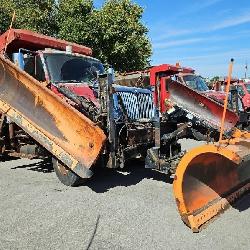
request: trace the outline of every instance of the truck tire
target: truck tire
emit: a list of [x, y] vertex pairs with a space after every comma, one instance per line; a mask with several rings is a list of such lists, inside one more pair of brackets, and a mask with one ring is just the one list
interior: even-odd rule
[[56, 174], [58, 178], [64, 185], [68, 186], [72, 186], [72, 187], [81, 185], [82, 184], [87, 180], [85, 179], [84, 179], [79, 176], [62, 163], [56, 159], [54, 157], [52, 160], [53, 167]]

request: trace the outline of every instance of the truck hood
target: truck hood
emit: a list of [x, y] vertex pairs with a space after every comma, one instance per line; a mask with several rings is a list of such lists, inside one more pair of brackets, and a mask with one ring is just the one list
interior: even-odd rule
[[209, 90], [202, 93], [206, 94], [205, 95], [209, 97], [218, 101], [223, 102], [226, 96], [225, 92], [221, 91]]
[[86, 83], [79, 83], [75, 84], [69, 83], [59, 83], [59, 85], [67, 88], [74, 93], [79, 96], [82, 96], [88, 99], [93, 102], [96, 106], [99, 106], [99, 104], [96, 97], [95, 92], [95, 90], [90, 86]]

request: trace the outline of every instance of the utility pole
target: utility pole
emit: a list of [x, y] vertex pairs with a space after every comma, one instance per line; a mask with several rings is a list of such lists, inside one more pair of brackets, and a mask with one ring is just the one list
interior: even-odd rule
[[247, 79], [247, 78], [248, 64], [246, 60], [245, 69], [245, 79]]

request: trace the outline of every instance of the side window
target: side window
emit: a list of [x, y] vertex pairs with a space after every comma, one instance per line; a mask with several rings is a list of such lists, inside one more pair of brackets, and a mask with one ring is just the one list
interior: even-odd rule
[[176, 76], [176, 80], [179, 82], [183, 83], [183, 79], [182, 78], [178, 76], [177, 78]]
[[25, 71], [33, 77], [39, 81], [45, 81], [45, 75], [43, 67], [41, 60], [39, 56], [32, 56], [25, 60], [24, 72]]
[[173, 81], [171, 77], [169, 77], [165, 79], [165, 89], [168, 91], [169, 84]]
[[237, 86], [237, 89], [240, 96], [243, 97], [245, 94], [242, 86]]
[[197, 81], [197, 89], [198, 91], [202, 91], [203, 90], [202, 85], [200, 81]]
[[34, 77], [34, 73], [35, 63], [34, 56], [30, 56], [32, 57], [25, 58], [24, 63], [25, 63], [24, 67], [24, 71], [28, 73], [29, 74]]
[[197, 84], [195, 80], [186, 80], [186, 82], [187, 86], [188, 86], [192, 89], [196, 90], [197, 88]]

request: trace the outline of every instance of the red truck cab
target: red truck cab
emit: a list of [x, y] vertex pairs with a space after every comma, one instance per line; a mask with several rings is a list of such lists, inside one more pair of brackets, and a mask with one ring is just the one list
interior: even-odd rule
[[[42, 84], [44, 84], [54, 92], [63, 98], [63, 95], [58, 92], [58, 87], [62, 86], [66, 87], [78, 96], [83, 96], [89, 99], [98, 105], [95, 97], [94, 88], [97, 72], [104, 73], [104, 67], [100, 61], [92, 57], [92, 49], [85, 46], [59, 39], [43, 35], [28, 30], [12, 29], [4, 33], [0, 37], [0, 53], [6, 53], [10, 59], [12, 57], [12, 61]], [[3, 50], [7, 47], [6, 51]]]

